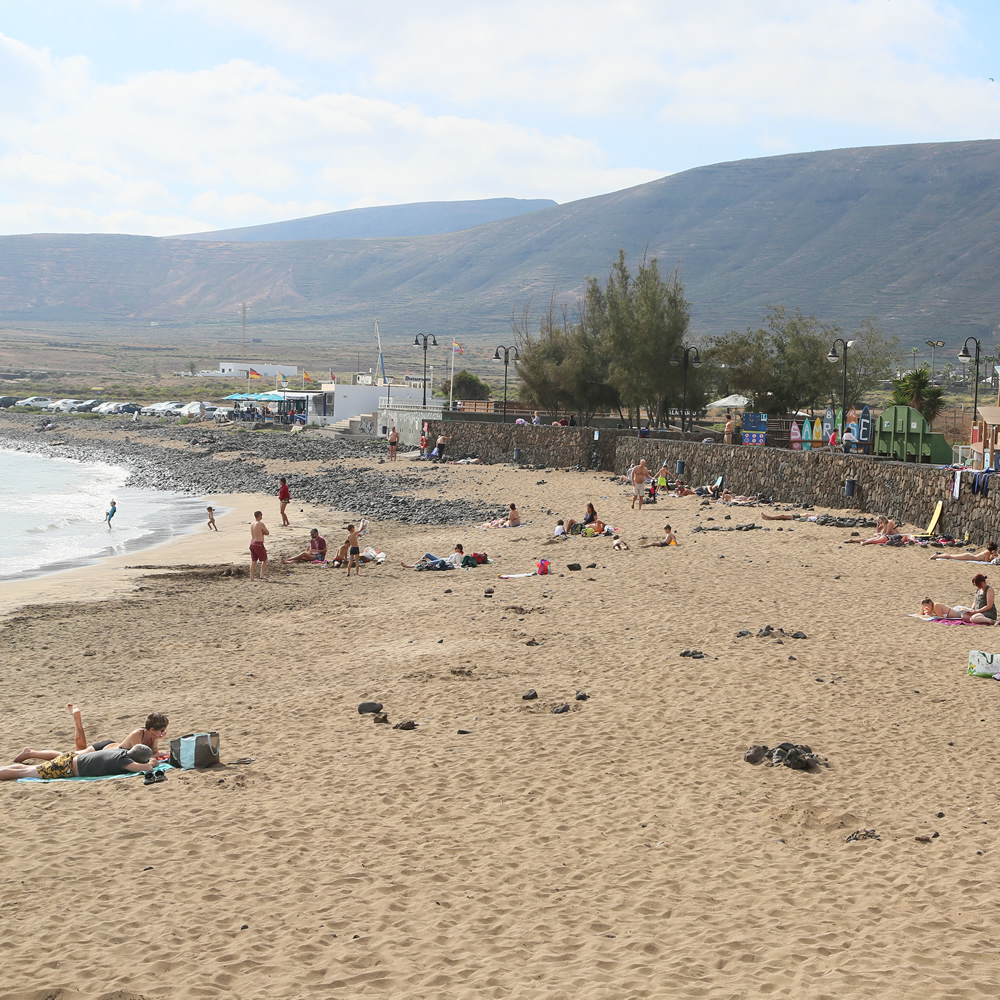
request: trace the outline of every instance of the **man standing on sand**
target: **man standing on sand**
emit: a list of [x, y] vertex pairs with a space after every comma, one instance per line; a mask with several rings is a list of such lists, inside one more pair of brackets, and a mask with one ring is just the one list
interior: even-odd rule
[[645, 459], [642, 459], [638, 465], [633, 468], [631, 476], [633, 494], [632, 505], [632, 509], [634, 509], [637, 498], [639, 502], [639, 510], [641, 511], [645, 490], [645, 486], [648, 476], [648, 472]]
[[260, 579], [263, 583], [267, 578], [267, 565], [268, 555], [263, 539], [270, 533], [262, 520], [262, 511], [254, 511], [255, 520], [250, 526], [251, 540], [249, 549], [251, 558], [250, 583], [254, 580], [256, 567], [260, 564]]
[[286, 515], [286, 507], [290, 500], [290, 491], [285, 476], [278, 479], [280, 484], [278, 497], [280, 505], [280, 511], [282, 519], [282, 525], [287, 526], [291, 524]]
[[724, 443], [730, 446], [733, 442], [733, 437], [734, 423], [731, 414], [727, 414], [724, 432]]
[[399, 438], [399, 434], [395, 425], [393, 424], [388, 435], [389, 451], [389, 460], [393, 462], [396, 461]]

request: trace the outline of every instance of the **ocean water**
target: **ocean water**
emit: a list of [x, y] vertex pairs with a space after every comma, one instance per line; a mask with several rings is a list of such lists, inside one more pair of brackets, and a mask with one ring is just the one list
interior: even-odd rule
[[[101, 559], [155, 545], [192, 530], [206, 520], [204, 502], [185, 494], [123, 487], [129, 472], [123, 467], [102, 463], [86, 463], [23, 452], [0, 450], [0, 511], [5, 529], [0, 544], [0, 580], [26, 578], [97, 562]], [[104, 520], [112, 498], [117, 499], [117, 511], [110, 530]]]

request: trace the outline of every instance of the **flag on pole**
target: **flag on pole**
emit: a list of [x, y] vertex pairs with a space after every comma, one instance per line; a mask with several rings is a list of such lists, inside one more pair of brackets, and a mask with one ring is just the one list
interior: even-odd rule
[[251, 368], [248, 372], [248, 379], [261, 379], [262, 377], [260, 373]]
[[453, 351], [458, 353], [464, 355], [464, 351], [460, 344], [455, 340], [453, 340]]
[[307, 372], [303, 371], [303, 381], [311, 383], [315, 381], [311, 377]]

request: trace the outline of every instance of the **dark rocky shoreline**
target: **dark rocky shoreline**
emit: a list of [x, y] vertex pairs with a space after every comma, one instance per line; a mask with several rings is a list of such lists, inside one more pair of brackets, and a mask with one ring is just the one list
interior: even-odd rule
[[[409, 524], [451, 525], [486, 520], [496, 515], [493, 507], [463, 499], [414, 498], [406, 493], [455, 484], [452, 476], [434, 466], [385, 463], [386, 442], [370, 438], [321, 436], [280, 431], [255, 431], [204, 424], [174, 425], [151, 418], [94, 421], [70, 417], [57, 418], [53, 430], [39, 431], [45, 420], [39, 415], [0, 411], [0, 447], [89, 462], [101, 461], [124, 466], [131, 471], [127, 486], [204, 495], [255, 492], [277, 494], [279, 473], [267, 472], [264, 463], [317, 462], [323, 465], [315, 474], [288, 474], [295, 499], [380, 520], [394, 520]], [[344, 459], [369, 459], [371, 466], [344, 465]], [[122, 439], [107, 437], [109, 431], [125, 432]], [[216, 453], [240, 455], [216, 460]], [[187, 444], [185, 449], [176, 448], [177, 441]]]

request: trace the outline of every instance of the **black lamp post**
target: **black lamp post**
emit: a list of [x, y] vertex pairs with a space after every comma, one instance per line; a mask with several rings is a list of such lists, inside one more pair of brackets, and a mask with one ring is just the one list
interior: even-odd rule
[[[508, 369], [511, 358], [516, 362], [519, 358], [517, 350], [515, 346], [507, 346], [499, 345], [496, 349], [495, 354], [492, 360], [498, 362], [502, 361], [504, 366], [504, 390], [503, 413], [503, 422], [506, 423], [507, 397], [508, 375]], [[501, 351], [504, 353], [501, 358]]]
[[842, 338], [836, 338], [827, 357], [828, 361], [835, 363], [841, 358], [837, 351], [837, 344], [843, 345], [843, 371], [841, 424], [839, 428], [839, 433], [842, 439], [847, 423], [847, 350], [854, 345], [854, 340], [847, 341]]
[[433, 335], [421, 335], [419, 334], [415, 336], [414, 347], [423, 347], [423, 407], [426, 408], [427, 392], [427, 352], [428, 346], [437, 347], [438, 345]]
[[[688, 371], [689, 367], [699, 368], [703, 363], [697, 348], [693, 346], [679, 347], [675, 350], [670, 362], [675, 367], [683, 362], [684, 376], [683, 391], [682, 432], [686, 429], [687, 419], [687, 397]], [[693, 351], [693, 359], [691, 356]]]
[[968, 345], [971, 340], [975, 344], [974, 367], [974, 397], [973, 424], [977, 423], [978, 395], [978, 388], [980, 377], [980, 360], [981, 340], [970, 336], [966, 340], [961, 351], [958, 356], [959, 361], [966, 365], [973, 360], [973, 355], [969, 354]]

